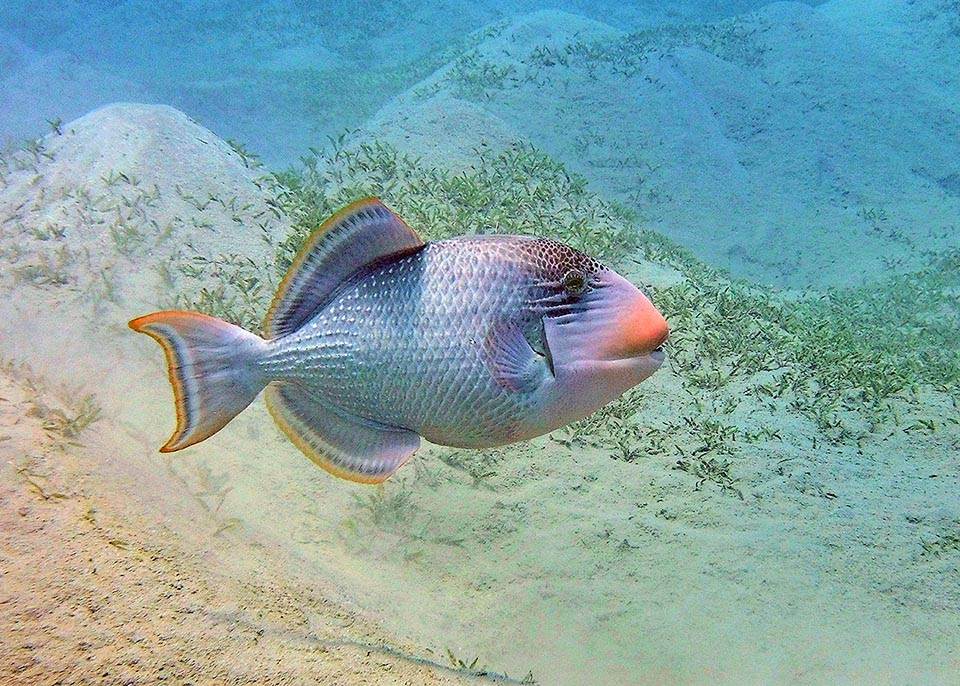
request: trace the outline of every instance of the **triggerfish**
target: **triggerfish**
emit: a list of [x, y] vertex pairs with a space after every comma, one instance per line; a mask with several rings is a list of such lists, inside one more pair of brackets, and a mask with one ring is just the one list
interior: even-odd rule
[[220, 430], [264, 389], [270, 413], [289, 439], [319, 466], [344, 479], [368, 483], [383, 482], [411, 457], [423, 439], [446, 446], [483, 448], [529, 439], [590, 415], [651, 375], [666, 359], [661, 347], [669, 334], [666, 321], [640, 289], [592, 257], [548, 238], [503, 235], [476, 235], [426, 242], [377, 199], [371, 198], [347, 206], [312, 233], [295, 258], [268, 311], [262, 337], [214, 317], [187, 311], [161, 311], [132, 320], [129, 326], [156, 339], [164, 347], [175, 397], [177, 430], [160, 451], [176, 451], [202, 441]]

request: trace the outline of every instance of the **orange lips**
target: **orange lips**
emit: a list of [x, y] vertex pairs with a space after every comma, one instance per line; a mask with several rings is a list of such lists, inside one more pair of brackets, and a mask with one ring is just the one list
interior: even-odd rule
[[635, 296], [618, 306], [617, 318], [605, 347], [607, 356], [613, 359], [622, 359], [647, 355], [651, 353], [662, 345], [669, 336], [669, 328], [667, 322], [646, 296], [636, 290]]

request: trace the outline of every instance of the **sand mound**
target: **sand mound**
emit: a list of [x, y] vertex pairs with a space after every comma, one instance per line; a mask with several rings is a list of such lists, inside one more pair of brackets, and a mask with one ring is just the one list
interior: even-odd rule
[[[0, 523], [0, 570], [6, 594], [0, 610], [0, 681], [7, 683], [175, 681], [201, 684], [230, 683], [457, 684], [488, 682], [437, 666], [447, 658], [401, 643], [358, 614], [329, 601], [342, 595], [330, 581], [297, 579], [283, 552], [263, 553], [274, 544], [252, 528], [233, 537], [241, 521], [220, 508], [232, 490], [257, 503], [264, 497], [226, 483], [222, 469], [239, 475], [244, 468], [230, 463], [253, 434], [240, 430], [211, 463], [161, 459], [157, 452], [159, 434], [174, 423], [161, 353], [152, 342], [127, 330], [127, 319], [168, 303], [174, 291], [224, 293], [216, 290], [224, 278], [222, 253], [235, 254], [272, 271], [273, 248], [265, 238], [285, 231], [286, 222], [270, 209], [271, 191], [251, 160], [169, 106], [115, 105], [91, 113], [8, 158], [0, 186], [0, 319], [3, 323], [0, 380]], [[259, 484], [297, 482], [296, 470], [317, 471], [273, 434], [256, 443], [270, 447], [271, 460], [253, 461]], [[254, 414], [257, 432], [270, 424], [262, 409]], [[286, 508], [285, 499], [263, 504], [269, 510]]]
[[263, 254], [263, 246], [255, 240], [256, 232], [244, 229], [268, 214], [256, 165], [206, 129], [171, 107], [127, 104], [103, 107], [69, 124], [65, 124], [32, 145], [13, 154], [7, 162], [0, 208], [8, 222], [30, 233], [39, 233], [38, 239], [66, 239], [73, 247], [93, 249], [106, 260], [119, 255], [158, 254], [151, 243], [181, 246], [187, 241], [200, 250], [238, 250], [255, 257]]
[[[84, 317], [83, 312], [106, 313], [119, 324], [146, 308], [170, 305], [176, 284], [190, 278], [200, 286], [216, 287], [217, 273], [208, 263], [224, 252], [241, 253], [258, 262], [270, 263], [271, 249], [263, 237], [285, 231], [285, 225], [268, 206], [269, 195], [253, 160], [243, 157], [216, 136], [172, 108], [138, 105], [111, 105], [80, 118], [8, 157], [0, 182], [0, 211], [5, 219], [0, 232], [0, 251], [7, 265], [0, 278], [7, 288], [28, 284], [42, 289], [24, 291], [36, 295], [3, 304], [10, 321], [37, 332], [62, 326], [64, 317]], [[19, 347], [15, 342], [6, 354], [15, 356]], [[192, 271], [184, 271], [183, 264], [196, 265]]]
[[[496, 154], [524, 137], [508, 122], [513, 117], [502, 118], [481, 103], [470, 102], [470, 97], [480, 94], [477, 89], [448, 87], [448, 83], [476, 64], [493, 56], [500, 60], [515, 60], [541, 45], [557, 50], [577, 39], [598, 40], [619, 36], [622, 32], [598, 22], [557, 10], [545, 10], [526, 15], [506, 25], [493, 25], [481, 34], [489, 36], [462, 59], [451, 62], [386, 105], [363, 126], [363, 136], [384, 141], [413, 156], [422, 158], [424, 162], [455, 170], [469, 167], [479, 151]], [[494, 82], [502, 76], [495, 69], [485, 77]]]

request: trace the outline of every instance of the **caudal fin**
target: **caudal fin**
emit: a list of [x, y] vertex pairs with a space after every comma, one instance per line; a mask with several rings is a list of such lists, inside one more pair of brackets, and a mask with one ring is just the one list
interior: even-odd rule
[[177, 427], [172, 437], [160, 450], [164, 452], [176, 451], [202, 441], [217, 432], [253, 401], [269, 380], [258, 371], [256, 361], [265, 353], [265, 340], [241, 328], [210, 316], [184, 311], [161, 311], [129, 321], [130, 328], [156, 339], [164, 349], [169, 367], [169, 377], [175, 396]]

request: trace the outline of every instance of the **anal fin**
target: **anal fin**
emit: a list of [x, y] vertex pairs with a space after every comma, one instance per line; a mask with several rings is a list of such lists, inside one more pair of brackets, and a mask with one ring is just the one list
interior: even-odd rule
[[274, 382], [267, 387], [266, 400], [268, 408], [275, 421], [293, 443], [317, 465], [338, 477], [361, 483], [380, 483], [388, 478], [411, 457], [420, 445], [420, 435], [409, 430], [381, 425], [356, 417], [352, 417], [331, 407], [327, 401], [311, 392], [306, 386], [295, 382]]

